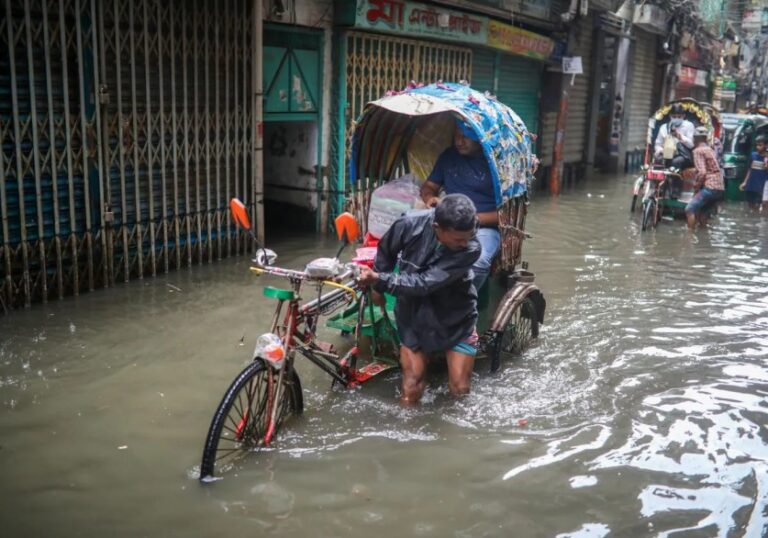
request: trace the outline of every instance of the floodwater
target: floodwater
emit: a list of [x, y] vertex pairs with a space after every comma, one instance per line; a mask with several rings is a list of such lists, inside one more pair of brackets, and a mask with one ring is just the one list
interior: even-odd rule
[[[663, 222], [655, 232], [643, 233], [628, 213], [630, 177], [606, 177], [589, 180], [559, 198], [537, 197], [531, 207], [525, 256], [549, 302], [539, 344], [492, 376], [478, 363], [471, 396], [457, 403], [445, 394], [445, 374], [438, 372], [421, 408], [406, 411], [395, 404], [398, 374], [388, 373], [356, 392], [331, 391], [329, 381], [310, 365], [300, 365], [307, 411], [287, 428], [273, 450], [252, 455], [221, 481], [200, 485], [196, 469], [210, 418], [227, 385], [248, 359], [256, 337], [266, 328], [271, 306], [261, 295], [262, 281], [249, 274], [246, 259], [230, 260], [28, 309], [0, 319], [0, 518], [3, 536], [229, 536], [334, 537], [425, 536], [443, 537], [762, 536], [768, 531], [768, 218], [751, 215], [739, 204], [728, 204], [708, 230], [689, 235], [681, 221]], [[272, 242], [283, 265], [298, 267], [311, 256], [330, 253], [333, 247], [305, 237]]]

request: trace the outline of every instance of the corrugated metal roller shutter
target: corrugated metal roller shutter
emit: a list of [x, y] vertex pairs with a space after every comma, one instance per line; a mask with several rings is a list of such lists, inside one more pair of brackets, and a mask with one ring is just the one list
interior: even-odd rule
[[472, 65], [472, 77], [471, 84], [472, 88], [481, 91], [488, 91], [494, 94], [494, 66], [496, 54], [494, 51], [483, 49], [475, 49], [473, 54]]
[[583, 74], [575, 76], [574, 85], [569, 87], [568, 113], [564, 138], [563, 163], [581, 162], [584, 158], [584, 151], [586, 144], [587, 124], [589, 112], [589, 90], [591, 74], [593, 25], [591, 17], [584, 17], [579, 21], [575, 45], [571, 50], [571, 56], [580, 56], [582, 60]]
[[500, 65], [497, 95], [499, 100], [511, 108], [522, 118], [530, 132], [538, 133], [539, 103], [541, 80], [541, 74], [544, 64], [523, 58], [507, 55], [502, 55]]
[[634, 63], [632, 79], [627, 130], [626, 149], [630, 151], [644, 147], [646, 142], [648, 119], [653, 112], [652, 108], [654, 98], [655, 64], [657, 41], [656, 35], [637, 29], [636, 38], [634, 45]]

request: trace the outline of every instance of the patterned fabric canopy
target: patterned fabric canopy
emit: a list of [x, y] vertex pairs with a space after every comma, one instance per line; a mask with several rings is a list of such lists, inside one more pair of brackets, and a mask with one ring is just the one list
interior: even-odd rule
[[495, 185], [497, 205], [501, 205], [506, 199], [524, 194], [533, 178], [536, 157], [532, 152], [533, 138], [518, 115], [491, 95], [478, 92], [466, 85], [454, 83], [437, 83], [423, 86], [411, 86], [400, 92], [389, 92], [386, 97], [368, 104], [357, 123], [358, 127], [355, 132], [352, 143], [352, 158], [350, 162], [350, 180], [354, 184], [358, 177], [364, 175], [357, 157], [365, 152], [364, 146], [376, 144], [373, 133], [377, 132], [369, 120], [381, 121], [382, 109], [393, 113], [412, 117], [451, 112], [476, 134], [489, 165]]

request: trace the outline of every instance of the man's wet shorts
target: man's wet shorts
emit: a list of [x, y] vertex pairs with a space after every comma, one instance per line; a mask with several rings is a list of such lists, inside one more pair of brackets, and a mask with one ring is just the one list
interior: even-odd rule
[[701, 188], [694, 196], [684, 210], [688, 213], [696, 213], [711, 206], [717, 202], [723, 199], [723, 191], [705, 188]]
[[452, 351], [460, 353], [474, 357], [478, 351], [478, 335], [475, 329], [472, 334], [451, 348]]

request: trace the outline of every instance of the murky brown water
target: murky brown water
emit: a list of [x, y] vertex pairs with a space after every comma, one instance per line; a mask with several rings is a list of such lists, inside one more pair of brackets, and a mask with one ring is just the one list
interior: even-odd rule
[[[301, 367], [307, 413], [282, 436], [276, 450], [255, 455], [222, 481], [201, 487], [195, 477], [210, 416], [229, 382], [246, 362], [255, 340], [268, 323], [260, 282], [248, 273], [246, 259], [229, 261], [22, 311], [0, 320], [0, 519], [5, 536], [185, 535], [364, 536], [580, 536], [762, 536], [768, 529], [768, 219], [747, 214], [740, 205], [728, 205], [709, 231], [688, 235], [681, 222], [663, 222], [657, 231], [640, 235], [638, 223], [628, 218], [630, 178], [598, 178], [557, 199], [535, 199], [528, 228], [535, 235], [525, 253], [548, 300], [548, 316], [538, 345], [496, 377], [478, 369], [472, 396], [461, 402], [451, 402], [438, 378], [420, 409], [406, 412], [394, 403], [397, 375], [390, 375], [356, 392], [330, 392], [328, 379], [309, 367]], [[306, 238], [274, 243], [284, 265], [298, 266], [313, 255], [333, 250]]]

